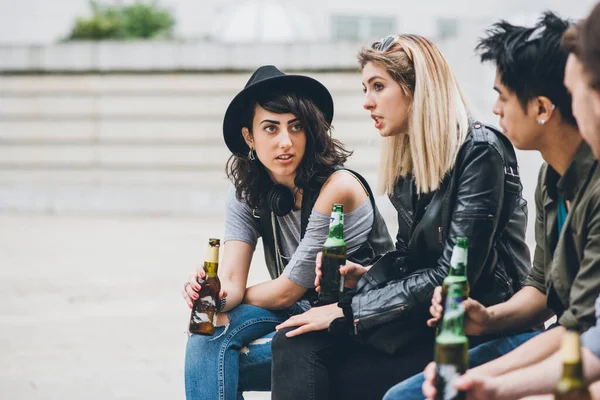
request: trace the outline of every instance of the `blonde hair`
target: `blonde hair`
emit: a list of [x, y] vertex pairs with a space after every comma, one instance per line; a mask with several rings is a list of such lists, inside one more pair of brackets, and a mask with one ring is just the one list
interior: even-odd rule
[[418, 193], [426, 193], [437, 190], [446, 174], [454, 167], [456, 156], [468, 133], [470, 108], [447, 61], [439, 49], [429, 39], [416, 35], [400, 35], [390, 47], [382, 52], [377, 45], [372, 48], [363, 47], [357, 56], [362, 70], [367, 63], [371, 62], [385, 69], [400, 85], [410, 104], [408, 115], [408, 132], [383, 139], [379, 175], [379, 190], [389, 195], [393, 192], [395, 184], [399, 178], [413, 175]]

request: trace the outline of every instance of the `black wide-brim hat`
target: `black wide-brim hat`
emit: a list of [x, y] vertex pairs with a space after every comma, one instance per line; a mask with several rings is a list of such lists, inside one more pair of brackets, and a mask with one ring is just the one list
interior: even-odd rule
[[250, 78], [243, 90], [235, 96], [227, 108], [223, 123], [223, 133], [225, 142], [230, 151], [239, 156], [245, 156], [249, 152], [249, 148], [243, 138], [241, 130], [246, 121], [243, 120], [249, 109], [257, 99], [272, 91], [276, 91], [281, 93], [292, 92], [296, 93], [300, 96], [310, 98], [324, 115], [330, 125], [333, 119], [334, 109], [332, 96], [325, 86], [313, 78], [300, 75], [286, 75], [274, 66], [268, 65], [257, 69]]

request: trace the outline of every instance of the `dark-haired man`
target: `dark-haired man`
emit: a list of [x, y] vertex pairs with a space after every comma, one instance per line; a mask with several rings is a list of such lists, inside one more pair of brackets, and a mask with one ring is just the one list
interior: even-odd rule
[[[600, 158], [600, 2], [586, 19], [568, 29], [563, 36], [563, 46], [569, 54], [566, 66], [564, 83], [572, 96], [572, 108], [582, 136], [592, 149], [596, 159]], [[507, 399], [519, 398], [525, 395], [551, 393], [560, 377], [562, 368], [561, 353], [557, 352], [536, 364], [500, 375], [491, 377], [468, 374], [457, 382], [458, 387], [468, 389], [470, 398], [484, 398]], [[583, 369], [584, 376], [590, 382], [598, 381], [589, 387], [593, 398], [600, 398], [600, 324], [600, 296], [596, 301], [596, 326], [589, 329], [581, 336]], [[434, 373], [432, 365], [425, 373], [431, 377]], [[536, 397], [536, 399], [554, 399], [553, 395], [545, 397]], [[590, 182], [596, 187], [600, 182]], [[592, 188], [587, 190], [597, 191]]]
[[[494, 88], [498, 93], [498, 99], [494, 107], [504, 133], [518, 149], [539, 150], [546, 163], [541, 167], [536, 193], [536, 246], [533, 268], [522, 289], [507, 302], [486, 308], [472, 299], [465, 300], [465, 330], [469, 335], [496, 334], [506, 336], [474, 348], [469, 352], [470, 366], [480, 366], [467, 373], [479, 376], [495, 376], [536, 363], [555, 352], [565, 328], [579, 328], [586, 330], [595, 323], [594, 301], [600, 289], [600, 213], [593, 213], [600, 205], [600, 190], [591, 188], [590, 183], [600, 178], [600, 173], [589, 146], [583, 142], [571, 110], [571, 99], [563, 83], [567, 54], [560, 46], [561, 37], [568, 27], [569, 23], [548, 12], [542, 18], [536, 26], [530, 28], [515, 26], [503, 21], [494, 25], [476, 47], [483, 60], [496, 63], [497, 71]], [[390, 389], [384, 400], [423, 398], [417, 389], [424, 376], [417, 376]], [[537, 335], [533, 333], [514, 335], [509, 333], [533, 327], [553, 315], [557, 314], [559, 326]], [[428, 322], [435, 325], [441, 314], [439, 288], [432, 299], [432, 319]], [[429, 380], [423, 384], [424, 395], [432, 396], [435, 392], [431, 380], [434, 367], [429, 365]]]

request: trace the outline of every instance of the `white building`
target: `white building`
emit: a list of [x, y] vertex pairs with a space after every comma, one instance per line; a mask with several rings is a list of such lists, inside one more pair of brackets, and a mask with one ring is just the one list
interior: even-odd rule
[[[579, 18], [591, 9], [595, 0], [527, 0], [424, 0], [420, 1], [392, 0], [351, 1], [345, 0], [160, 0], [158, 4], [173, 11], [177, 21], [176, 36], [183, 39], [196, 39], [219, 38], [223, 33], [228, 40], [233, 33], [237, 40], [246, 41], [255, 38], [264, 41], [282, 41], [309, 40], [326, 41], [335, 39], [348, 40], [367, 40], [394, 32], [409, 32], [422, 34], [432, 38], [445, 38], [459, 34], [464, 23], [486, 23], [501, 18], [517, 22], [529, 22], [536, 18], [542, 10], [551, 9], [566, 17]], [[62, 0], [58, 1], [36, 0], [0, 0], [0, 43], [9, 44], [49, 43], [66, 36], [75, 18], [90, 14], [89, 0]], [[105, 4], [130, 4], [136, 0], [100, 0]]]

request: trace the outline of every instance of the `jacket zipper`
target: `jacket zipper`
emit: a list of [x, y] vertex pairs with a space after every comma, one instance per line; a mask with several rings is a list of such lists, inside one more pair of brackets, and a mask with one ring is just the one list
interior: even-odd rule
[[282, 263], [278, 241], [276, 227], [276, 218], [274, 212], [271, 212], [271, 220], [273, 235], [274, 240], [276, 261], [277, 265], [278, 275], [279, 276], [282, 274], [283, 270]]
[[[480, 214], [460, 213], [456, 213], [455, 215], [459, 216], [480, 217], [484, 217], [489, 220], [493, 219], [495, 217], [491, 214]], [[438, 228], [438, 240], [440, 244], [443, 244], [443, 229], [440, 225]]]
[[491, 214], [474, 213], [462, 212], [458, 212], [453, 215], [465, 217], [473, 217], [475, 218], [480, 217], [484, 217], [489, 220], [493, 219], [495, 217]]
[[363, 322], [372, 318], [381, 317], [385, 315], [395, 313], [395, 312], [404, 310], [406, 307], [406, 305], [402, 305], [376, 314], [374, 314], [360, 318], [354, 319], [353, 323], [354, 325], [354, 334], [358, 336], [358, 325], [362, 319]]
[[513, 291], [510, 284], [506, 278], [497, 270], [495, 268], [494, 273], [494, 274], [505, 287], [505, 288], [512, 296], [513, 292]]

